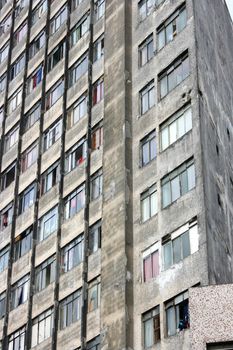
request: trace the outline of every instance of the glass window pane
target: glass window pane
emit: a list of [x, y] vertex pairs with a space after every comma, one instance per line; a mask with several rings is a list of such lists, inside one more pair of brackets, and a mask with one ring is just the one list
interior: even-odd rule
[[160, 84], [160, 97], [162, 98], [167, 95], [168, 91], [167, 86], [167, 76], [165, 76], [165, 77], [161, 79]]
[[166, 312], [167, 322], [167, 328], [168, 336], [170, 336], [176, 334], [176, 323], [175, 308], [173, 307], [169, 308], [168, 308]]
[[189, 235], [189, 231], [185, 232], [181, 237], [182, 241], [182, 250], [183, 258], [185, 258], [190, 255], [190, 244]]
[[169, 128], [170, 144], [174, 143], [177, 139], [177, 124], [175, 120], [174, 122], [170, 124]]
[[184, 117], [183, 115], [179, 117], [177, 121], [178, 127], [178, 138], [182, 137], [185, 133], [185, 122]]
[[188, 190], [190, 190], [195, 187], [195, 171], [194, 164], [192, 165], [187, 169], [188, 185]]
[[181, 64], [176, 68], [175, 72], [176, 78], [176, 85], [180, 84], [182, 82], [183, 78], [182, 64], [181, 66]]
[[142, 220], [143, 222], [149, 219], [150, 217], [150, 210], [149, 205], [150, 205], [149, 201], [149, 197], [148, 197], [143, 200], [142, 201]]
[[189, 57], [187, 57], [182, 63], [183, 79], [185, 79], [189, 74]]
[[181, 253], [181, 241], [180, 237], [178, 237], [172, 241], [173, 249], [173, 263], [177, 263], [182, 260]]
[[149, 347], [153, 345], [153, 319], [150, 319], [145, 322], [144, 323], [144, 339], [145, 347]]
[[151, 257], [152, 256], [149, 256], [145, 258], [143, 262], [144, 272], [144, 281], [146, 282], [151, 279], [152, 275]]
[[169, 268], [172, 264], [172, 253], [171, 246], [172, 248], [171, 242], [166, 243], [163, 247], [163, 258], [164, 268], [165, 270]]
[[157, 205], [157, 191], [153, 193], [150, 198], [151, 210], [151, 217], [156, 214], [158, 210]]
[[159, 253], [160, 252], [156, 251], [152, 254], [152, 277], [155, 277], [159, 275]]
[[156, 138], [154, 137], [150, 142], [150, 160], [152, 160], [152, 159], [156, 158]]
[[166, 43], [167, 43], [173, 40], [173, 27], [171, 22], [166, 28]]
[[149, 89], [149, 108], [153, 107], [155, 103], [155, 98], [154, 89], [153, 87], [150, 91]]
[[166, 149], [169, 145], [169, 140], [168, 131], [168, 127], [167, 127], [163, 129], [161, 133], [162, 143], [161, 142], [162, 150]]
[[170, 184], [169, 182], [167, 183], [162, 186], [162, 198], [163, 208], [164, 208], [171, 203], [171, 193]]
[[184, 112], [185, 126], [185, 132], [187, 132], [192, 129], [192, 112], [191, 107], [189, 108]]
[[147, 165], [145, 164], [149, 163], [150, 159], [149, 161], [149, 142], [148, 142], [142, 146], [142, 165]]
[[177, 23], [177, 28], [178, 32], [179, 32], [185, 28], [187, 20], [187, 16], [186, 9], [184, 9], [179, 15]]
[[168, 75], [168, 91], [170, 91], [174, 89], [177, 83], [176, 82], [176, 76], [175, 71], [173, 71], [169, 74]]
[[179, 198], [180, 196], [180, 189], [179, 176], [175, 177], [172, 181], [171, 179], [171, 186], [172, 202], [173, 202]]
[[165, 31], [164, 29], [160, 31], [157, 36], [158, 40], [158, 50], [162, 49], [165, 45]]
[[181, 188], [181, 193], [182, 195], [188, 192], [188, 184], [187, 171], [184, 171], [184, 172], [180, 174]]
[[142, 96], [142, 107], [141, 105], [142, 110], [141, 111], [143, 115], [148, 109], [149, 108], [148, 103], [148, 93], [147, 93], [143, 95]]

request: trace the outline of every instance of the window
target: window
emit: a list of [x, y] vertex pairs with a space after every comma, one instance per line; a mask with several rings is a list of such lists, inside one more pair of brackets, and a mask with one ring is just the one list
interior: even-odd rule
[[99, 79], [93, 84], [93, 106], [100, 102], [103, 99], [104, 95], [104, 82], [103, 77]]
[[89, 252], [90, 254], [95, 253], [100, 247], [101, 249], [101, 221], [96, 222], [94, 225], [90, 227], [89, 232]]
[[48, 259], [39, 266], [36, 268], [35, 277], [35, 284], [36, 292], [38, 292], [44, 289], [55, 280], [56, 264], [55, 255]]
[[8, 112], [9, 114], [13, 112], [21, 103], [22, 99], [22, 87], [21, 87], [9, 98], [8, 103]]
[[94, 200], [98, 198], [102, 193], [102, 177], [103, 179], [102, 173], [102, 169], [101, 169], [96, 172], [96, 173], [91, 176], [91, 200]]
[[82, 118], [87, 114], [87, 97], [86, 92], [85, 94], [81, 96], [75, 104], [71, 107], [67, 113], [67, 123], [68, 128], [70, 128], [75, 124]]
[[103, 127], [101, 123], [97, 125], [93, 128], [93, 129], [91, 137], [91, 147], [92, 151], [99, 149], [102, 146], [103, 142]]
[[0, 50], [0, 63], [1, 63], [8, 57], [9, 49], [9, 43], [6, 43]]
[[27, 94], [29, 94], [41, 83], [43, 76], [43, 66], [41, 65], [27, 80]]
[[148, 348], [152, 346], [157, 343], [160, 339], [160, 310], [159, 306], [156, 306], [156, 307], [146, 312], [142, 315], [143, 328], [144, 334], [144, 348]]
[[50, 309], [41, 314], [33, 320], [32, 331], [32, 342], [31, 346], [33, 347], [39, 344], [52, 335], [53, 321], [53, 311], [54, 310]]
[[176, 331], [181, 331], [187, 328], [189, 328], [189, 308], [188, 295], [188, 291], [185, 292], [177, 296], [173, 299], [172, 300], [165, 303], [167, 330], [167, 335], [170, 336], [174, 335], [178, 332]]
[[38, 21], [47, 10], [47, 0], [44, 0], [40, 2], [38, 6], [36, 6], [34, 10], [32, 12], [32, 26]]
[[84, 239], [83, 235], [79, 235], [76, 239], [71, 242], [62, 249], [62, 260], [63, 272], [67, 272], [71, 270], [74, 267], [78, 265], [82, 262], [83, 258], [83, 239]]
[[157, 200], [157, 194], [156, 185], [153, 185], [147, 190], [141, 194], [141, 212], [142, 222], [144, 222], [148, 220], [157, 213], [158, 209]]
[[85, 201], [85, 187], [86, 186], [82, 185], [79, 187], [73, 192], [65, 199], [65, 218], [67, 219], [72, 217], [77, 213], [84, 207]]
[[15, 332], [9, 336], [9, 350], [21, 350], [25, 349], [25, 340], [26, 332], [26, 328], [25, 326]]
[[199, 248], [199, 240], [198, 229], [196, 220], [193, 220], [188, 223], [175, 231], [171, 234], [166, 235], [162, 240], [163, 254], [163, 267], [165, 270], [174, 264], [178, 263], [184, 259], [191, 254], [195, 253]]
[[13, 206], [11, 202], [8, 206], [3, 209], [0, 213], [0, 217], [1, 221], [0, 220], [1, 230], [2, 230], [7, 227], [12, 223], [13, 210]]
[[63, 59], [65, 51], [65, 41], [63, 41], [50, 53], [48, 57], [47, 70], [49, 72]]
[[152, 160], [156, 158], [156, 134], [155, 130], [153, 131], [140, 141], [141, 160], [141, 165], [144, 166], [151, 162]]
[[25, 65], [25, 53], [24, 53], [11, 65], [10, 72], [10, 80], [12, 81], [23, 69]]
[[61, 26], [66, 20], [67, 18], [67, 6], [64, 6], [53, 18], [51, 21], [50, 26], [50, 33], [51, 35], [55, 33]]
[[100, 275], [99, 277], [90, 282], [89, 281], [88, 290], [88, 312], [90, 312], [96, 310], [100, 305]]
[[80, 3], [82, 3], [83, 0], [71, 0], [71, 11], [73, 11], [77, 8]]
[[155, 105], [155, 94], [154, 81], [151, 81], [150, 83], [139, 92], [140, 98], [140, 111], [141, 115], [142, 115]]
[[167, 68], [161, 73], [160, 73], [158, 78], [159, 84], [160, 98], [162, 99], [163, 98], [178, 85], [186, 78], [189, 76], [189, 59], [188, 52], [186, 52], [183, 54], [177, 59]]
[[156, 243], [153, 245], [148, 249], [144, 251], [142, 255], [143, 259], [143, 274], [144, 282], [147, 282], [153, 278], [157, 277], [159, 274], [159, 256], [158, 243]]
[[45, 131], [43, 139], [44, 146], [43, 148], [44, 152], [50, 148], [61, 136], [61, 119], [54, 124], [48, 129]]
[[41, 48], [45, 45], [45, 31], [43, 31], [30, 43], [29, 52], [29, 57], [30, 59], [34, 57], [35, 56], [37, 52], [39, 52]]
[[4, 153], [5, 153], [12, 147], [17, 143], [19, 135], [19, 125], [17, 125], [5, 135], [4, 146]]
[[41, 241], [45, 239], [50, 235], [57, 230], [58, 213], [58, 209], [59, 208], [55, 207], [39, 219], [39, 238], [38, 236], [39, 241]]
[[4, 75], [0, 77], [0, 93], [4, 91], [6, 87], [6, 74], [4, 74]]
[[8, 3], [9, 0], [1, 0], [0, 3], [0, 10], [3, 8], [6, 3]]
[[195, 174], [194, 161], [195, 160], [191, 159], [180, 166], [172, 172], [163, 178], [161, 182], [162, 188], [162, 207], [165, 208], [170, 204], [195, 187]]
[[232, 350], [233, 348], [233, 342], [226, 342], [222, 343], [223, 342], [219, 343], [206, 344], [207, 346], [207, 350]]
[[42, 195], [47, 192], [59, 181], [60, 175], [60, 164], [58, 160], [57, 162], [47, 169], [45, 173], [42, 174], [41, 179], [41, 185], [40, 189], [41, 195]]
[[78, 80], [83, 75], [87, 72], [88, 66], [88, 56], [86, 52], [75, 64], [69, 71], [69, 87], [73, 86]]
[[93, 52], [93, 62], [95, 62], [99, 60], [104, 54], [104, 35], [103, 35], [97, 39], [94, 43]]
[[14, 33], [13, 38], [13, 47], [15, 47], [25, 36], [27, 32], [27, 22], [23, 23]]
[[77, 167], [84, 162], [85, 158], [86, 160], [87, 144], [85, 138], [84, 138], [81, 140], [67, 152], [65, 160], [65, 171], [68, 172], [72, 171], [73, 169]]
[[175, 36], [185, 28], [187, 21], [187, 17], [186, 8], [185, 4], [177, 10], [157, 29], [157, 44], [158, 50], [162, 49], [164, 46], [174, 39]]
[[37, 120], [39, 120], [41, 113], [41, 104], [40, 102], [33, 106], [32, 109], [28, 112], [27, 113], [25, 117], [24, 129], [24, 133], [25, 132], [36, 123]]
[[8, 246], [4, 248], [0, 251], [0, 273], [5, 270], [8, 266], [9, 252], [9, 246]]
[[6, 169], [2, 175], [1, 184], [1, 190], [3, 190], [7, 188], [13, 181], [14, 183], [15, 178], [16, 168], [16, 163], [14, 163], [8, 168]]
[[138, 3], [139, 16], [139, 20], [141, 21], [145, 19], [146, 17], [150, 15], [154, 8], [163, 2], [165, 0], [140, 0]]
[[104, 16], [105, 10], [105, 0], [96, 0], [95, 3], [95, 12], [96, 20], [98, 20], [102, 17]]
[[4, 292], [0, 294], [0, 319], [2, 319], [3, 318], [5, 314], [6, 298], [6, 292]]
[[11, 289], [11, 310], [15, 309], [16, 308], [20, 305], [26, 302], [28, 298], [29, 286], [29, 274], [28, 274], [14, 284]]
[[15, 13], [15, 18], [17, 18], [25, 7], [27, 6], [27, 0], [18, 0], [16, 4]]
[[64, 81], [63, 79], [61, 80], [53, 86], [47, 94], [46, 97], [46, 111], [52, 107], [58, 100], [63, 94], [64, 92]]
[[24, 172], [37, 161], [38, 153], [38, 146], [37, 142], [36, 142], [27, 149], [22, 155], [21, 165], [21, 169], [22, 173]]
[[71, 31], [70, 44], [72, 48], [84, 35], [89, 29], [89, 23], [90, 19], [89, 14], [88, 12], [75, 26]]
[[0, 35], [2, 35], [8, 32], [9, 32], [9, 28], [11, 27], [12, 21], [12, 11], [10, 11], [4, 18], [1, 22], [0, 25]]
[[74, 293], [70, 295], [60, 302], [60, 329], [63, 329], [67, 327], [81, 318], [81, 290], [79, 290]]
[[138, 48], [139, 56], [139, 66], [141, 67], [143, 66], [153, 58], [154, 54], [154, 47], [153, 38], [153, 34], [151, 34], [143, 41]]
[[100, 336], [97, 337], [87, 343], [87, 350], [100, 350]]
[[192, 110], [190, 105], [188, 105], [173, 115], [166, 121], [161, 125], [160, 130], [161, 149], [162, 151], [166, 149], [169, 145], [174, 143], [175, 142], [185, 134], [192, 129]]
[[32, 240], [33, 228], [31, 227], [21, 233], [15, 238], [14, 245], [14, 261], [16, 261], [26, 254], [26, 253], [30, 251], [32, 244]]
[[19, 196], [19, 214], [21, 214], [34, 204], [35, 198], [35, 185], [33, 184], [22, 193]]

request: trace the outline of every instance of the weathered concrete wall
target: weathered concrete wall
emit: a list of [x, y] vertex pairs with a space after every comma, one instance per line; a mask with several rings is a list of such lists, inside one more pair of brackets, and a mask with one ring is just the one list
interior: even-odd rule
[[233, 25], [224, 1], [214, 0], [208, 0], [204, 1], [194, 1], [195, 17], [195, 28], [197, 44], [198, 64], [198, 81], [200, 93], [200, 125], [201, 141], [203, 157], [203, 174], [205, 199], [208, 258], [209, 283], [226, 283], [233, 282], [233, 266], [232, 255], [233, 251], [232, 240], [233, 214], [232, 189], [233, 167], [232, 169], [233, 153], [233, 146], [232, 142], [233, 134], [233, 119], [232, 115], [233, 101]]
[[189, 290], [190, 319], [191, 327], [190, 332], [191, 350], [206, 350], [206, 343], [215, 343], [233, 341], [233, 320], [232, 315], [233, 309], [232, 305], [233, 295], [233, 287], [232, 283], [227, 285], [223, 285], [203, 287], [193, 288]]

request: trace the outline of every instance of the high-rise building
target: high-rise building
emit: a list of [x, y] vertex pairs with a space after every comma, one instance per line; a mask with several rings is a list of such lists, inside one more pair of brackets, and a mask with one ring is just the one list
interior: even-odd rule
[[[0, 116], [1, 120], [0, 173], [0, 348], [4, 350], [42, 349], [47, 350], [144, 350], [233, 349], [233, 339], [231, 303], [233, 275], [233, 116], [233, 26], [224, 0], [0, 0]], [[217, 333], [222, 319], [232, 330]]]

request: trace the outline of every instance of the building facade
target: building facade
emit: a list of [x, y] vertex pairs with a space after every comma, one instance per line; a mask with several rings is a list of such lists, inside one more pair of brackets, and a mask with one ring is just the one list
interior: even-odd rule
[[[1, 143], [0, 154], [0, 343], [3, 350], [39, 349], [88, 350], [191, 349], [193, 345], [192, 324], [189, 296], [192, 290], [202, 291], [202, 286], [233, 283], [232, 243], [233, 207], [232, 137], [233, 77], [232, 67], [233, 47], [233, 27], [224, 0], [130, 0], [0, 0], [0, 90]], [[215, 339], [218, 343], [233, 340], [228, 338]], [[214, 338], [207, 347], [214, 350]], [[194, 324], [197, 312], [194, 301]]]

